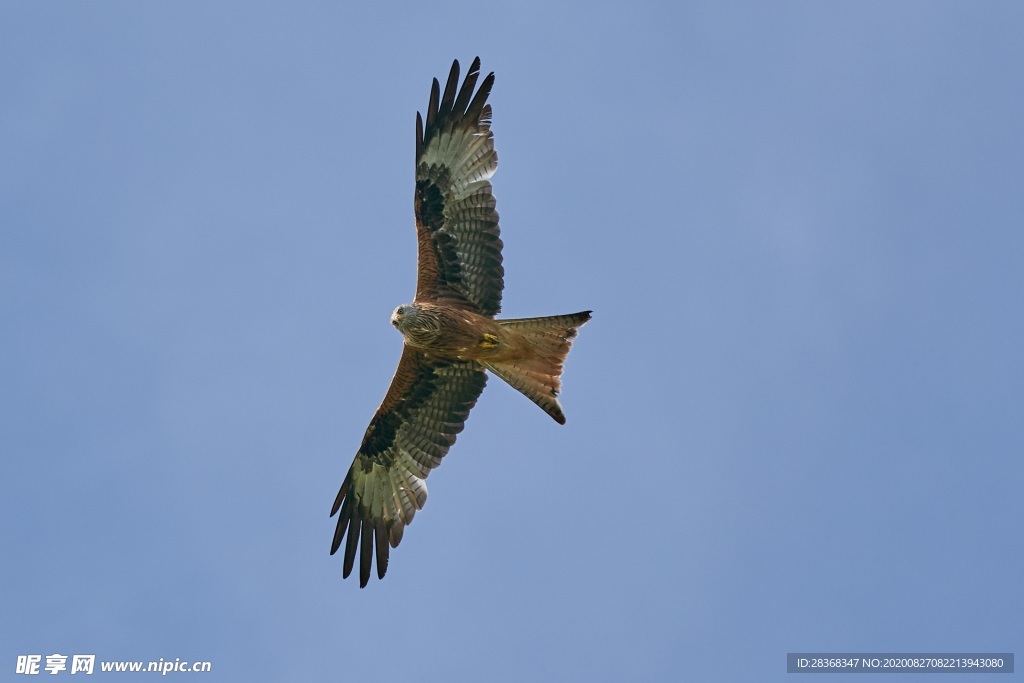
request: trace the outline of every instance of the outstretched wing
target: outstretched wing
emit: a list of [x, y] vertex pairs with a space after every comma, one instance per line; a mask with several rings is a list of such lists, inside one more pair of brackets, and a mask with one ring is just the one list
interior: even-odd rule
[[418, 245], [417, 301], [445, 301], [466, 306], [482, 315], [493, 316], [500, 310], [503, 285], [503, 271], [497, 212], [489, 180], [498, 165], [490, 128], [491, 106], [485, 103], [494, 81], [493, 72], [485, 77], [474, 96], [474, 90], [479, 74], [480, 60], [475, 58], [458, 93], [459, 63], [455, 60], [442, 96], [437, 78], [433, 82], [425, 123], [417, 112], [416, 147], [416, 184], [415, 205]]
[[360, 585], [364, 588], [369, 580], [374, 552], [376, 556], [378, 577], [383, 578], [387, 569], [390, 547], [397, 547], [402, 538], [404, 528], [426, 501], [427, 489], [424, 481], [432, 469], [437, 467], [455, 440], [485, 384], [486, 375], [481, 366], [471, 362], [459, 362], [430, 358], [406, 346], [389, 390], [366, 430], [361, 446], [336, 498], [331, 516], [340, 512], [330, 554], [338, 550], [346, 534], [343, 575], [346, 579], [353, 569], [357, 548], [360, 543]]

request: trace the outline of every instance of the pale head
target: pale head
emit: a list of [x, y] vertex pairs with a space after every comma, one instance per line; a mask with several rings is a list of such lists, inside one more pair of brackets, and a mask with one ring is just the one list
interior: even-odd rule
[[397, 307], [392, 314], [390, 321], [393, 326], [403, 333], [415, 325], [419, 311], [418, 307], [413, 304], [404, 304]]
[[415, 304], [403, 304], [395, 309], [391, 317], [391, 322], [403, 335], [408, 343], [423, 348], [428, 348], [435, 342], [442, 329], [442, 322], [440, 318], [432, 308]]

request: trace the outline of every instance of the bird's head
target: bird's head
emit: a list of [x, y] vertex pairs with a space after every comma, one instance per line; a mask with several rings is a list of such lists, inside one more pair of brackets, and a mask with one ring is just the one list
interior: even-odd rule
[[418, 310], [413, 304], [404, 304], [397, 307], [392, 314], [391, 319], [391, 324], [404, 333], [411, 326], [415, 323]]
[[423, 306], [416, 304], [404, 304], [396, 308], [391, 317], [391, 322], [405, 337], [406, 343], [420, 347], [427, 347], [435, 341], [442, 328], [442, 321], [436, 313], [429, 305]]

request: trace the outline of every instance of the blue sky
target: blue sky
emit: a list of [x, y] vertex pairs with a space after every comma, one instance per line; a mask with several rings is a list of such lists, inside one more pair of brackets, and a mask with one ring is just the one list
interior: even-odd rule
[[[211, 660], [214, 680], [786, 680], [785, 653], [795, 651], [1024, 652], [1024, 418], [1024, 42], [1024, 9], [1016, 2], [441, 3], [6, 3], [0, 10], [0, 374], [2, 670], [13, 671], [17, 654], [92, 653], [101, 659]], [[430, 499], [394, 552], [387, 578], [361, 591], [329, 554], [331, 502], [396, 366], [402, 344], [387, 317], [413, 294], [412, 164], [415, 111], [425, 109], [431, 79], [478, 54], [498, 78], [491, 98], [500, 168], [493, 180], [505, 245], [506, 317], [594, 310], [566, 365], [563, 428], [494, 377], [443, 466], [429, 479]]]

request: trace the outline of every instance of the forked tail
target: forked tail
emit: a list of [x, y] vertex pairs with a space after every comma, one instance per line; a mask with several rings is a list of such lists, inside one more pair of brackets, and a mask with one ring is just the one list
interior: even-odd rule
[[591, 310], [573, 314], [519, 319], [495, 320], [500, 326], [526, 342], [527, 352], [514, 359], [499, 361], [482, 361], [483, 365], [533, 401], [559, 423], [564, 425], [566, 420], [557, 398], [561, 388], [561, 377], [563, 366], [578, 328], [591, 319]]

